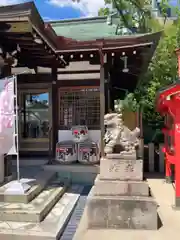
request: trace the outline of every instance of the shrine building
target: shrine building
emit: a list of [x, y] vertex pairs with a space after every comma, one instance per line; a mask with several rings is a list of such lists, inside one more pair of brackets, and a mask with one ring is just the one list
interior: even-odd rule
[[[17, 75], [19, 116], [19, 132], [20, 156], [24, 157], [33, 156], [43, 156], [47, 157], [51, 160], [55, 158], [57, 142], [68, 140], [71, 135], [71, 126], [84, 124], [88, 127], [89, 133], [93, 141], [98, 141], [102, 142], [104, 134], [104, 114], [113, 109], [115, 100], [124, 98], [127, 93], [132, 92], [141, 82], [151, 60], [162, 32], [141, 34], [122, 35], [118, 27], [118, 20], [115, 16], [110, 18], [104, 17], [84, 18], [69, 20], [63, 20], [52, 22], [44, 22], [35, 6], [33, 2], [29, 2], [16, 5], [0, 7], [0, 62], [1, 78], [15, 74]], [[130, 113], [126, 118], [127, 124], [132, 129], [137, 126], [141, 128], [139, 114]], [[103, 155], [103, 149], [101, 151]]]

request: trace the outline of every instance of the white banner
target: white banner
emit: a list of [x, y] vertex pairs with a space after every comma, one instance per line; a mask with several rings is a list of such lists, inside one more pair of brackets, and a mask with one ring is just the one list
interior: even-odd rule
[[16, 76], [11, 76], [13, 77], [3, 78], [5, 79], [0, 79], [0, 155], [5, 154], [16, 154], [14, 153], [16, 152], [12, 153], [12, 148], [14, 152], [16, 148], [15, 143], [15, 117], [16, 113], [15, 108], [15, 80]]

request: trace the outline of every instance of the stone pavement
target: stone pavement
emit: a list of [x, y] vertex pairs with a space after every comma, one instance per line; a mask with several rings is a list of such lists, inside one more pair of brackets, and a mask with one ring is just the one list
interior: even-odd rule
[[159, 206], [158, 210], [159, 216], [162, 222], [162, 226], [157, 231], [153, 231], [127, 230], [87, 230], [86, 227], [86, 210], [85, 210], [79, 226], [73, 239], [74, 240], [88, 240], [97, 239], [110, 240], [108, 239], [117, 240], [121, 239], [132, 240], [170, 240], [168, 239], [179, 240], [180, 238], [180, 211], [176, 211], [171, 208], [174, 202], [174, 186], [171, 184], [166, 184], [163, 179], [154, 176], [149, 176], [147, 179], [152, 192]]
[[81, 194], [77, 203], [76, 207], [75, 207], [70, 219], [62, 235], [59, 240], [72, 240], [74, 235], [75, 235], [77, 229], [81, 219], [85, 207], [88, 194], [90, 192], [91, 188], [91, 186], [85, 186], [82, 193]]

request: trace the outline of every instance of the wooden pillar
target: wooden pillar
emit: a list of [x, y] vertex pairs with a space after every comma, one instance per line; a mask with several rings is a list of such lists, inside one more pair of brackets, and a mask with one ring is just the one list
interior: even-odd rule
[[105, 157], [104, 156], [104, 136], [105, 130], [104, 123], [105, 107], [105, 81], [104, 77], [105, 79], [104, 68], [104, 55], [101, 53], [100, 52], [101, 57], [100, 55], [101, 60], [100, 71], [100, 121], [101, 137], [101, 158]]
[[52, 150], [52, 158], [56, 157], [55, 156], [56, 144], [58, 140], [58, 97], [57, 80], [57, 68], [53, 68], [52, 71], [52, 125], [51, 134], [51, 138], [52, 144], [51, 142]]
[[159, 169], [160, 173], [164, 173], [165, 167], [165, 163], [164, 165], [165, 162], [165, 158], [164, 160], [165, 156], [164, 151], [163, 152], [164, 146], [164, 144], [160, 144], [159, 147]]
[[106, 80], [105, 85], [105, 113], [108, 113], [109, 109], [109, 103], [108, 105], [109, 100], [108, 87], [108, 83], [106, 78], [105, 82]]
[[107, 62], [104, 66], [104, 73], [105, 71], [104, 76], [105, 81], [104, 79], [105, 87], [105, 113], [108, 113], [110, 108], [110, 101], [109, 86], [109, 68]]
[[140, 107], [138, 109], [138, 120], [139, 118], [138, 122], [138, 126], [140, 129], [140, 158], [144, 160], [144, 142], [143, 127], [143, 120], [142, 115], [143, 117], [142, 113], [143, 115], [143, 109], [144, 108]]
[[148, 148], [149, 162], [149, 172], [154, 172], [154, 143], [150, 143], [148, 144]]

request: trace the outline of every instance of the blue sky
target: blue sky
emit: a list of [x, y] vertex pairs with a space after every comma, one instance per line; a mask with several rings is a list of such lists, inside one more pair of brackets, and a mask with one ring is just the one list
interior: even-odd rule
[[[63, 19], [76, 18], [90, 16], [97, 16], [98, 10], [100, 8], [104, 6], [104, 0], [80, 0], [80, 3], [75, 3], [71, 0], [34, 0], [35, 3], [41, 15], [46, 21], [51, 20], [58, 20]], [[0, 0], [0, 5], [5, 5], [14, 4], [24, 2], [27, 0]], [[171, 0], [169, 1], [173, 4], [171, 5], [176, 5], [179, 0]]]
[[[49, 20], [56, 20], [63, 19], [76, 18], [90, 16], [97, 16], [98, 10], [100, 8], [104, 6], [104, 0], [81, 0], [80, 3], [74, 2], [71, 0], [34, 0], [35, 3], [41, 15], [46, 21]], [[20, 3], [27, 1], [25, 0], [0, 0], [0, 5], [8, 5]]]
[[[103, 7], [104, 5], [104, 0], [80, 0], [80, 3], [75, 3], [74, 4], [72, 0], [34, 0], [36, 6], [37, 6], [38, 10], [45, 21], [55, 20], [66, 19], [77, 18], [84, 17], [97, 16], [99, 8]], [[26, 2], [26, 0], [0, 0], [0, 5], [4, 5], [2, 6]], [[170, 0], [170, 1], [173, 6], [177, 5], [177, 4], [179, 0]], [[41, 100], [46, 99], [48, 98], [47, 94], [43, 94], [40, 98]]]
[[[34, 1], [41, 15], [42, 16], [43, 16], [45, 20], [51, 20], [73, 18], [78, 18], [84, 15], [84, 13], [80, 11], [80, 10], [67, 5], [67, 6], [65, 5], [62, 7], [55, 4], [50, 4], [46, 2], [48, 1], [42, 0], [36, 0]], [[44, 2], [43, 4], [41, 3]]]

